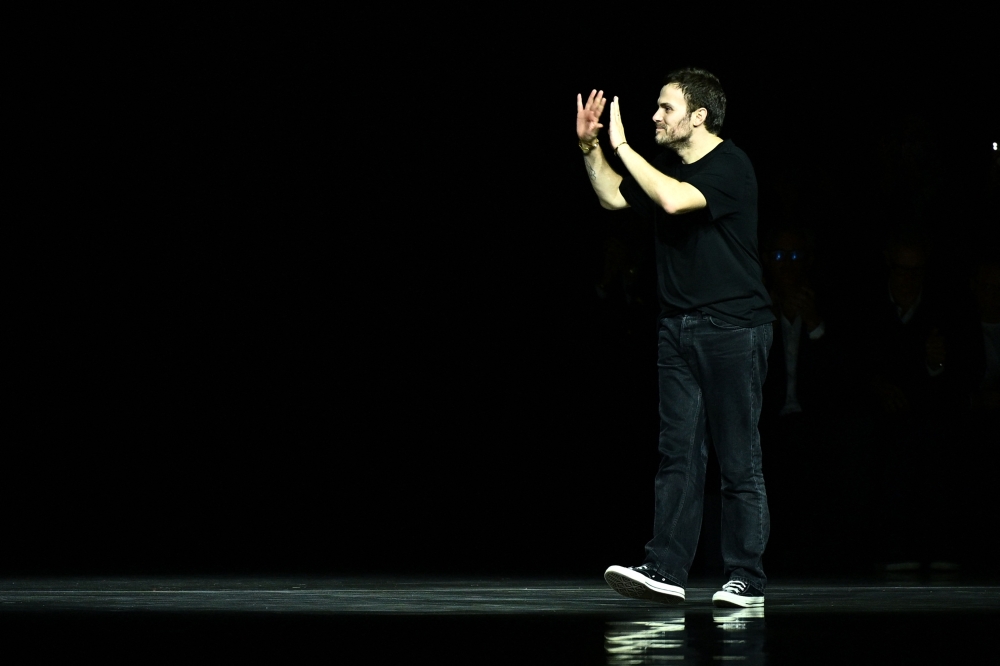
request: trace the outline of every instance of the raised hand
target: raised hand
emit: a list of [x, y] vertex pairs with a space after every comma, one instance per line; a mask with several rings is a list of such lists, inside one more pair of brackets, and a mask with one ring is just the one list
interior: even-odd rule
[[625, 137], [620, 112], [620, 108], [617, 96], [612, 101], [610, 113], [610, 124], [608, 130], [608, 137], [612, 148], [617, 149], [623, 143], [625, 143]]
[[582, 96], [578, 93], [577, 100], [578, 111], [577, 118], [577, 132], [579, 140], [584, 143], [591, 144], [597, 139], [599, 129], [605, 126], [599, 122], [606, 100], [603, 96], [603, 91], [592, 90], [585, 105], [582, 100]]

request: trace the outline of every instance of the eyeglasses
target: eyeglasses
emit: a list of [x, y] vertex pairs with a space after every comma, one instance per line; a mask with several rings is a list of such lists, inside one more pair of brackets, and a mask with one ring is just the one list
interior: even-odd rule
[[780, 262], [785, 261], [797, 262], [804, 258], [804, 252], [797, 250], [775, 250], [770, 253], [770, 258], [774, 261]]

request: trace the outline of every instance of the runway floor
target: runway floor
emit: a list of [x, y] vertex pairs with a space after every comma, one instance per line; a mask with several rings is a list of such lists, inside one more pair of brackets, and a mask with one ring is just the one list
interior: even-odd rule
[[353, 663], [505, 663], [597, 664], [712, 663], [731, 660], [754, 664], [873, 663], [950, 663], [995, 662], [994, 634], [1000, 622], [1000, 585], [952, 580], [805, 581], [770, 584], [765, 609], [717, 609], [711, 605], [712, 586], [692, 584], [685, 603], [671, 607], [617, 596], [598, 576], [594, 579], [295, 578], [156, 577], [152, 578], [32, 578], [0, 580], [0, 619], [5, 633], [32, 647], [33, 654], [96, 652], [107, 658], [215, 656], [278, 659], [300, 656]]

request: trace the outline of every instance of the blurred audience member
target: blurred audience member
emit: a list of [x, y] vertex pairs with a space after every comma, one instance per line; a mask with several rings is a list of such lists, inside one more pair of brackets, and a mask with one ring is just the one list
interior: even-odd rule
[[967, 467], [958, 471], [958, 479], [964, 489], [962, 495], [968, 498], [967, 507], [948, 518], [959, 525], [962, 549], [980, 564], [986, 564], [990, 553], [993, 533], [991, 518], [984, 518], [979, 509], [992, 507], [995, 471], [1000, 461], [997, 442], [1000, 431], [1000, 254], [987, 252], [974, 264], [971, 282], [971, 300], [963, 313], [953, 318], [955, 322], [952, 335], [955, 341], [954, 349], [949, 356], [949, 381], [954, 387], [956, 432], [951, 443], [960, 447], [961, 458]]
[[858, 339], [855, 349], [867, 380], [873, 415], [873, 442], [877, 455], [881, 521], [876, 532], [882, 536], [880, 557], [888, 571], [919, 571], [924, 565], [950, 569], [959, 554], [948, 514], [961, 504], [961, 494], [956, 483], [959, 460], [946, 437], [949, 422], [947, 392], [948, 346], [943, 331], [947, 318], [943, 310], [944, 299], [928, 280], [929, 246], [921, 236], [901, 232], [890, 239], [884, 252], [886, 277], [874, 285], [869, 305], [857, 324]]
[[594, 289], [597, 300], [597, 324], [602, 330], [602, 339], [605, 350], [601, 355], [626, 372], [648, 368], [648, 362], [641, 361], [655, 345], [657, 302], [655, 291], [655, 266], [651, 265], [654, 255], [648, 248], [648, 238], [642, 231], [652, 232], [637, 225], [619, 225], [605, 237], [602, 265]]
[[872, 353], [869, 358], [871, 373], [871, 389], [884, 414], [905, 414], [926, 406], [934, 393], [927, 389], [934, 384], [930, 380], [942, 375], [946, 358], [944, 338], [941, 333], [943, 318], [940, 301], [925, 291], [925, 276], [927, 269], [927, 246], [915, 236], [902, 236], [891, 241], [885, 253], [888, 276], [888, 290], [875, 308], [872, 332]]
[[[776, 317], [773, 341], [768, 358], [768, 373], [763, 389], [762, 417], [760, 423], [762, 446], [769, 451], [769, 501], [773, 515], [784, 515], [784, 520], [775, 520], [774, 525], [784, 525], [783, 531], [772, 531], [772, 542], [782, 544], [774, 549], [775, 557], [786, 558], [784, 565], [791, 565], [809, 551], [827, 551], [824, 535], [832, 535], [831, 522], [844, 513], [842, 503], [837, 511], [823, 499], [831, 497], [833, 477], [823, 472], [827, 468], [821, 464], [830, 454], [831, 441], [828, 417], [833, 410], [830, 398], [838, 383], [831, 373], [831, 350], [827, 326], [817, 295], [812, 273], [815, 265], [816, 244], [811, 232], [796, 228], [783, 228], [771, 234], [763, 245], [763, 262], [768, 289]], [[811, 472], [803, 475], [802, 470], [807, 464]]]
[[817, 297], [811, 277], [816, 245], [804, 230], [784, 229], [775, 233], [765, 249], [764, 263], [769, 291], [777, 320], [774, 324], [774, 340], [769, 357], [768, 380], [765, 390], [763, 418], [771, 420], [776, 418], [807, 414], [816, 414], [825, 407], [823, 395], [830, 379], [823, 376], [826, 344], [826, 324], [817, 305]]
[[640, 272], [640, 256], [635, 244], [630, 242], [629, 239], [610, 235], [606, 240], [603, 266], [599, 280], [595, 286], [596, 295], [601, 299], [621, 299], [628, 305], [641, 304], [646, 300], [638, 279]]
[[1000, 257], [992, 256], [977, 262], [971, 282], [972, 300], [971, 316], [966, 318], [967, 326], [963, 329], [958, 329], [962, 339], [955, 358], [961, 392], [974, 416], [982, 417], [991, 415], [995, 418], [1000, 412]]

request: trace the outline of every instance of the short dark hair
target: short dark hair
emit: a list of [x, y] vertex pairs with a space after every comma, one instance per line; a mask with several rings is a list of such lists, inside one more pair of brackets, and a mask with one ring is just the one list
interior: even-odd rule
[[673, 71], [666, 76], [663, 86], [675, 84], [681, 89], [686, 101], [689, 115], [700, 108], [705, 108], [708, 112], [705, 124], [706, 128], [710, 133], [718, 135], [721, 130], [725, 116], [726, 98], [719, 79], [711, 73], [703, 69], [697, 68], [684, 68]]

